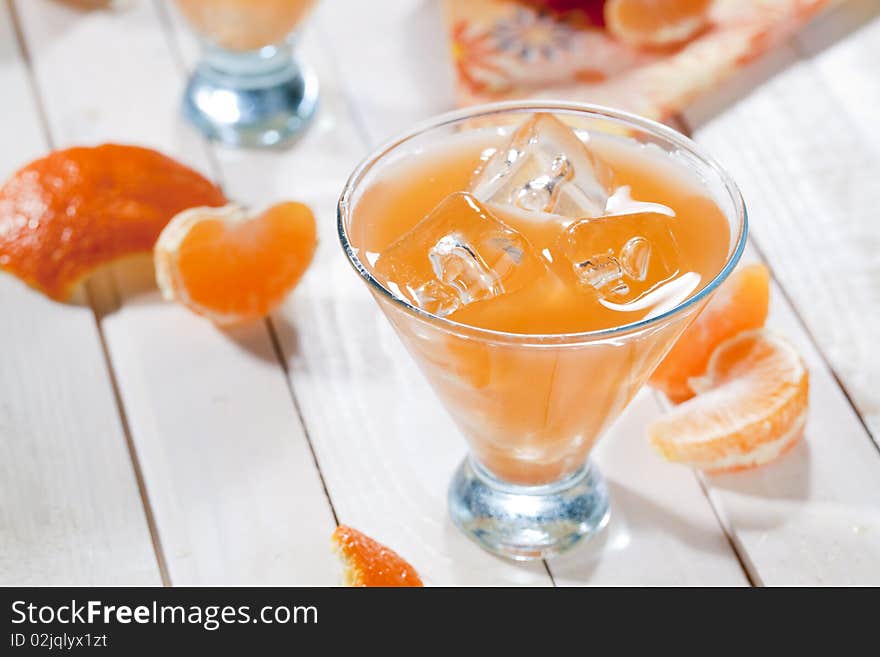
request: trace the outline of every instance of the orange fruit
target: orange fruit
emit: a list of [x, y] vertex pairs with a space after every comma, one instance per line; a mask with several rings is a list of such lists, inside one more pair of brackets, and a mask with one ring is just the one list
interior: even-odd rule
[[604, 9], [605, 22], [608, 30], [612, 35], [627, 44], [639, 48], [651, 48], [675, 46], [690, 39], [708, 24], [708, 11], [712, 0], [608, 0]]
[[603, 7], [605, 0], [526, 0], [526, 2], [541, 9], [545, 9], [568, 18], [578, 18], [582, 16], [589, 24], [602, 26], [604, 24]]
[[395, 552], [351, 527], [339, 525], [332, 535], [333, 543], [345, 566], [344, 580], [346, 586], [357, 587], [423, 587], [423, 582], [413, 567]]
[[688, 464], [710, 472], [729, 472], [754, 467], [771, 461], [793, 446], [802, 435], [808, 404], [809, 377], [806, 366], [794, 348], [785, 340], [764, 329], [744, 332], [720, 344], [711, 355], [706, 374], [693, 382], [700, 394], [676, 407], [649, 427], [649, 439], [667, 459]]
[[763, 264], [753, 264], [744, 266], [735, 272], [716, 291], [701, 313], [682, 335], [649, 379], [650, 386], [664, 392], [670, 400], [677, 403], [690, 398], [694, 393], [688, 380], [703, 373], [713, 349], [721, 342], [745, 330], [763, 327], [766, 320], [769, 307], [769, 272]]
[[222, 208], [198, 207], [187, 210], [174, 217], [164, 229], [155, 245], [154, 258], [158, 285], [165, 298], [177, 300], [187, 307], [221, 325], [237, 324], [265, 316], [279, 304], [299, 281], [312, 259], [317, 242], [315, 217], [305, 204], [285, 201], [259, 214], [252, 214], [238, 205], [230, 204]]
[[68, 299], [77, 283], [100, 266], [126, 255], [151, 249], [162, 229], [171, 218], [183, 209], [197, 205], [222, 205], [227, 201], [220, 189], [196, 172], [153, 150], [132, 146], [108, 144], [97, 147], [78, 147], [56, 151], [25, 166], [10, 177], [0, 189], [0, 267], [56, 300]]

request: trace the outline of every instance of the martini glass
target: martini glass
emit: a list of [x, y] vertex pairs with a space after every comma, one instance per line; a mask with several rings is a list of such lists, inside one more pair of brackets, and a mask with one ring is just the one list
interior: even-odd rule
[[317, 77], [294, 57], [295, 33], [314, 4], [314, 0], [176, 0], [177, 6], [199, 37], [202, 45], [202, 57], [188, 82], [183, 101], [184, 115], [211, 139], [235, 146], [256, 147], [272, 147], [286, 145], [303, 132], [315, 112], [318, 96]]
[[[358, 166], [347, 183], [338, 204], [338, 232], [345, 253], [465, 437], [470, 450], [453, 477], [447, 496], [452, 521], [469, 537], [489, 551], [517, 560], [550, 557], [601, 531], [609, 516], [608, 491], [599, 471], [589, 458], [590, 450], [636, 394], [671, 347], [739, 261], [748, 231], [745, 208], [734, 182], [688, 138], [663, 125], [620, 111], [580, 104], [515, 102], [492, 104], [442, 115], [379, 148]], [[392, 293], [377, 280], [351, 237], [363, 191], [382, 180], [387, 171], [415, 153], [430, 153], [432, 148], [472, 131], [507, 134], [535, 112], [550, 112], [577, 129], [588, 130], [592, 135], [620, 139], [665, 155], [699, 181], [727, 219], [730, 237], [726, 261], [720, 272], [699, 291], [657, 316], [613, 328], [582, 333], [525, 335], [478, 328], [425, 312]]]

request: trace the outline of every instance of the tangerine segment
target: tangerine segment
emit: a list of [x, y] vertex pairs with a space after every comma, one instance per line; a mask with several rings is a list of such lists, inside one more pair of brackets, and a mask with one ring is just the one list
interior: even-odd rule
[[423, 582], [413, 567], [395, 552], [351, 527], [341, 525], [333, 532], [332, 539], [336, 550], [341, 557], [346, 567], [344, 575], [345, 585], [353, 587], [423, 587]]
[[649, 427], [649, 439], [667, 459], [692, 465], [710, 472], [728, 472], [754, 467], [771, 461], [793, 446], [802, 435], [808, 404], [809, 378], [807, 369], [799, 355], [788, 342], [763, 329], [743, 332], [719, 345], [710, 359], [706, 375], [693, 382], [700, 395], [681, 404]]
[[77, 283], [98, 267], [126, 255], [151, 249], [163, 227], [179, 211], [195, 205], [222, 205], [227, 201], [220, 189], [193, 170], [153, 150], [132, 146], [108, 144], [96, 147], [78, 147], [56, 151], [23, 167], [0, 188], [0, 266], [50, 297], [59, 300], [67, 299]]
[[604, 14], [607, 29], [616, 37], [625, 43], [638, 48], [647, 47], [666, 47], [680, 44], [688, 40], [705, 27], [708, 22], [708, 11], [712, 0], [609, 0], [605, 5]]
[[693, 397], [694, 392], [689, 385], [689, 379], [704, 373], [712, 351], [718, 344], [742, 331], [762, 327], [766, 320], [769, 308], [769, 272], [763, 264], [751, 264], [743, 267], [734, 273], [720, 286], [697, 319], [690, 325], [652, 375], [649, 381], [651, 386], [664, 392], [671, 401], [677, 403]]
[[177, 215], [161, 233], [154, 252], [157, 280], [164, 297], [178, 300], [191, 309], [219, 324], [234, 324], [263, 317], [274, 309], [299, 281], [312, 259], [317, 242], [314, 216], [309, 208], [302, 203], [286, 202], [271, 207], [261, 214], [252, 215], [234, 203], [221, 208], [193, 208]]

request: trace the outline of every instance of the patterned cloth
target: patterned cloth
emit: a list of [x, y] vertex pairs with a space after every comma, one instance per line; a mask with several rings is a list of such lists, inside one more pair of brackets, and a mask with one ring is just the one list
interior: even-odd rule
[[638, 51], [619, 42], [609, 35], [594, 17], [584, 13], [555, 14], [514, 0], [444, 0], [457, 83], [457, 99], [460, 105], [520, 98], [549, 98], [598, 103], [625, 109], [660, 120], [683, 109], [691, 100], [714, 86], [788, 36], [826, 5], [831, 0], [714, 0], [710, 11], [711, 27], [683, 46], [668, 52]]

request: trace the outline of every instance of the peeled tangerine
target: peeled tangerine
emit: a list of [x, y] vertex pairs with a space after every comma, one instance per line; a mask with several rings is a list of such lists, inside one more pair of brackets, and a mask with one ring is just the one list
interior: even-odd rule
[[395, 552], [351, 527], [339, 525], [332, 535], [333, 544], [345, 564], [344, 582], [346, 586], [355, 587], [423, 587], [423, 582], [413, 567]]
[[233, 203], [221, 208], [198, 207], [187, 210], [175, 216], [162, 232], [156, 244], [154, 254], [157, 282], [165, 298], [177, 300], [187, 307], [221, 325], [238, 324], [265, 316], [279, 304], [299, 281], [312, 259], [317, 242], [314, 216], [309, 208], [302, 203], [286, 202], [274, 206], [259, 214], [253, 214]]
[[745, 330], [763, 327], [767, 317], [769, 306], [769, 273], [766, 267], [760, 263], [743, 266], [721, 285], [700, 315], [684, 333], [648, 381], [651, 386], [664, 392], [670, 400], [677, 403], [693, 397], [695, 391], [690, 386], [689, 380], [704, 373], [712, 351], [721, 342]]
[[70, 296], [77, 283], [100, 266], [127, 255], [151, 250], [161, 230], [175, 214], [191, 206], [221, 206], [227, 201], [220, 189], [195, 171], [153, 150], [134, 146], [107, 144], [96, 147], [77, 147], [56, 151], [21, 168], [0, 189], [0, 266], [53, 299], [64, 300]]
[[650, 426], [648, 431], [651, 442], [669, 460], [685, 463], [712, 473], [741, 470], [768, 463], [790, 449], [801, 437], [807, 414], [809, 379], [807, 368], [795, 349], [785, 340], [765, 329], [743, 332], [719, 345], [710, 358], [706, 374], [691, 382], [699, 396], [681, 404]]

